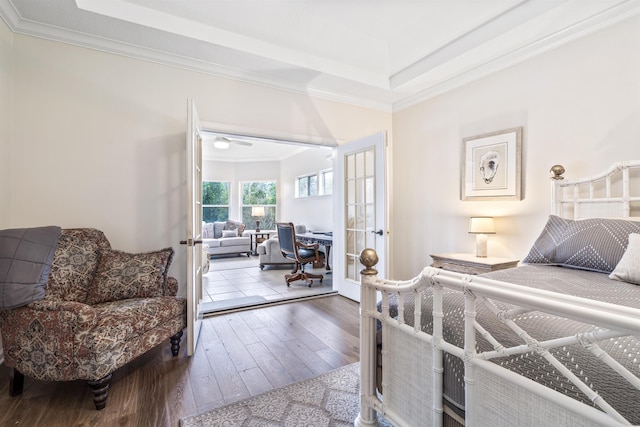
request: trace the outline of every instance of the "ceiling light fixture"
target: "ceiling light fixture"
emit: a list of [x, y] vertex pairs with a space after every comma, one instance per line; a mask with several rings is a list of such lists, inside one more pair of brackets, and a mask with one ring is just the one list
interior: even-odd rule
[[220, 149], [228, 149], [230, 145], [229, 141], [225, 138], [216, 138], [213, 144], [215, 148]]

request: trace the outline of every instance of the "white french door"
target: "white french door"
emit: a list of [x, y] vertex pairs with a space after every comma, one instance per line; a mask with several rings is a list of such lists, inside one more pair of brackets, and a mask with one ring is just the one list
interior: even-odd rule
[[385, 191], [385, 167], [386, 133], [382, 132], [337, 147], [334, 169], [335, 190], [334, 211], [333, 286], [340, 294], [356, 301], [360, 301], [360, 272], [363, 267], [359, 261], [360, 252], [366, 248], [376, 249], [380, 262], [376, 265], [380, 277], [386, 277], [385, 272], [387, 237]]
[[186, 207], [187, 216], [186, 239], [180, 243], [186, 244], [187, 254], [187, 352], [189, 356], [194, 355], [200, 331], [202, 318], [203, 275], [202, 266], [202, 191], [202, 149], [201, 126], [193, 100], [189, 99], [187, 107], [186, 163], [186, 184], [187, 188]]

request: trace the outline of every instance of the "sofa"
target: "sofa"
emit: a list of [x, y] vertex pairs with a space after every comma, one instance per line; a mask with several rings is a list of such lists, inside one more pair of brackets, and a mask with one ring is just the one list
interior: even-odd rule
[[278, 238], [275, 236], [264, 241], [258, 245], [256, 251], [259, 257], [259, 263], [260, 269], [264, 269], [264, 265], [287, 265], [294, 266], [295, 262], [284, 257], [281, 252]]
[[25, 376], [46, 381], [86, 380], [92, 392], [95, 408], [99, 410], [105, 407], [112, 375], [114, 371], [166, 340], [170, 340], [173, 357], [178, 355], [183, 330], [186, 326], [186, 299], [177, 296], [179, 282], [167, 274], [174, 252], [172, 248], [139, 254], [131, 254], [111, 249], [110, 243], [101, 231], [89, 228], [60, 230], [47, 274], [38, 283], [45, 292], [28, 304], [0, 310], [0, 332], [4, 349], [5, 364], [10, 368], [10, 394], [14, 396], [22, 393]]
[[[277, 235], [276, 235], [256, 246], [256, 251], [259, 257], [259, 263], [260, 269], [264, 269], [264, 265], [289, 265], [294, 266], [296, 263], [284, 257], [280, 249], [279, 241]], [[295, 234], [303, 234], [307, 232], [306, 226], [302, 224], [295, 225]]]
[[245, 224], [231, 220], [209, 223], [203, 222], [203, 244], [208, 246], [208, 252], [209, 256], [232, 254], [245, 254], [249, 257], [252, 251], [251, 244], [251, 236], [250, 232], [245, 230]]

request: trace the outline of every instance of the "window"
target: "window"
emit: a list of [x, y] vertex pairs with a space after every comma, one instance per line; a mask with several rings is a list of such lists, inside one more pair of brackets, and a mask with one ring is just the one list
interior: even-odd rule
[[[245, 182], [241, 183], [242, 222], [247, 225], [247, 229], [256, 229], [256, 220], [260, 221], [260, 229], [271, 230], [275, 230], [276, 211], [277, 206], [276, 202], [277, 186], [276, 181], [257, 181], [253, 182]], [[252, 207], [264, 207], [264, 216], [260, 217], [256, 217], [252, 216]]]
[[303, 197], [318, 196], [318, 174], [314, 174], [310, 175], [302, 176], [297, 178], [297, 192], [296, 197]]
[[218, 221], [226, 221], [229, 216], [229, 196], [230, 182], [220, 182], [215, 181], [211, 182], [203, 182], [203, 221], [208, 223]]
[[320, 195], [329, 195], [333, 194], [333, 173], [331, 168], [326, 170], [320, 171]]
[[333, 191], [333, 174], [331, 169], [326, 169], [314, 174], [304, 175], [296, 178], [295, 195], [296, 198], [312, 197], [316, 196], [331, 195]]

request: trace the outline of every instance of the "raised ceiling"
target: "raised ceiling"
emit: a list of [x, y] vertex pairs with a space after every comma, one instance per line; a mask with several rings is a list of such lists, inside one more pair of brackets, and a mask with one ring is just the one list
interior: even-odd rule
[[0, 14], [14, 32], [32, 35], [181, 67], [384, 110], [397, 110], [514, 64], [640, 13], [640, 0], [368, 0], [283, 0], [0, 0]]

